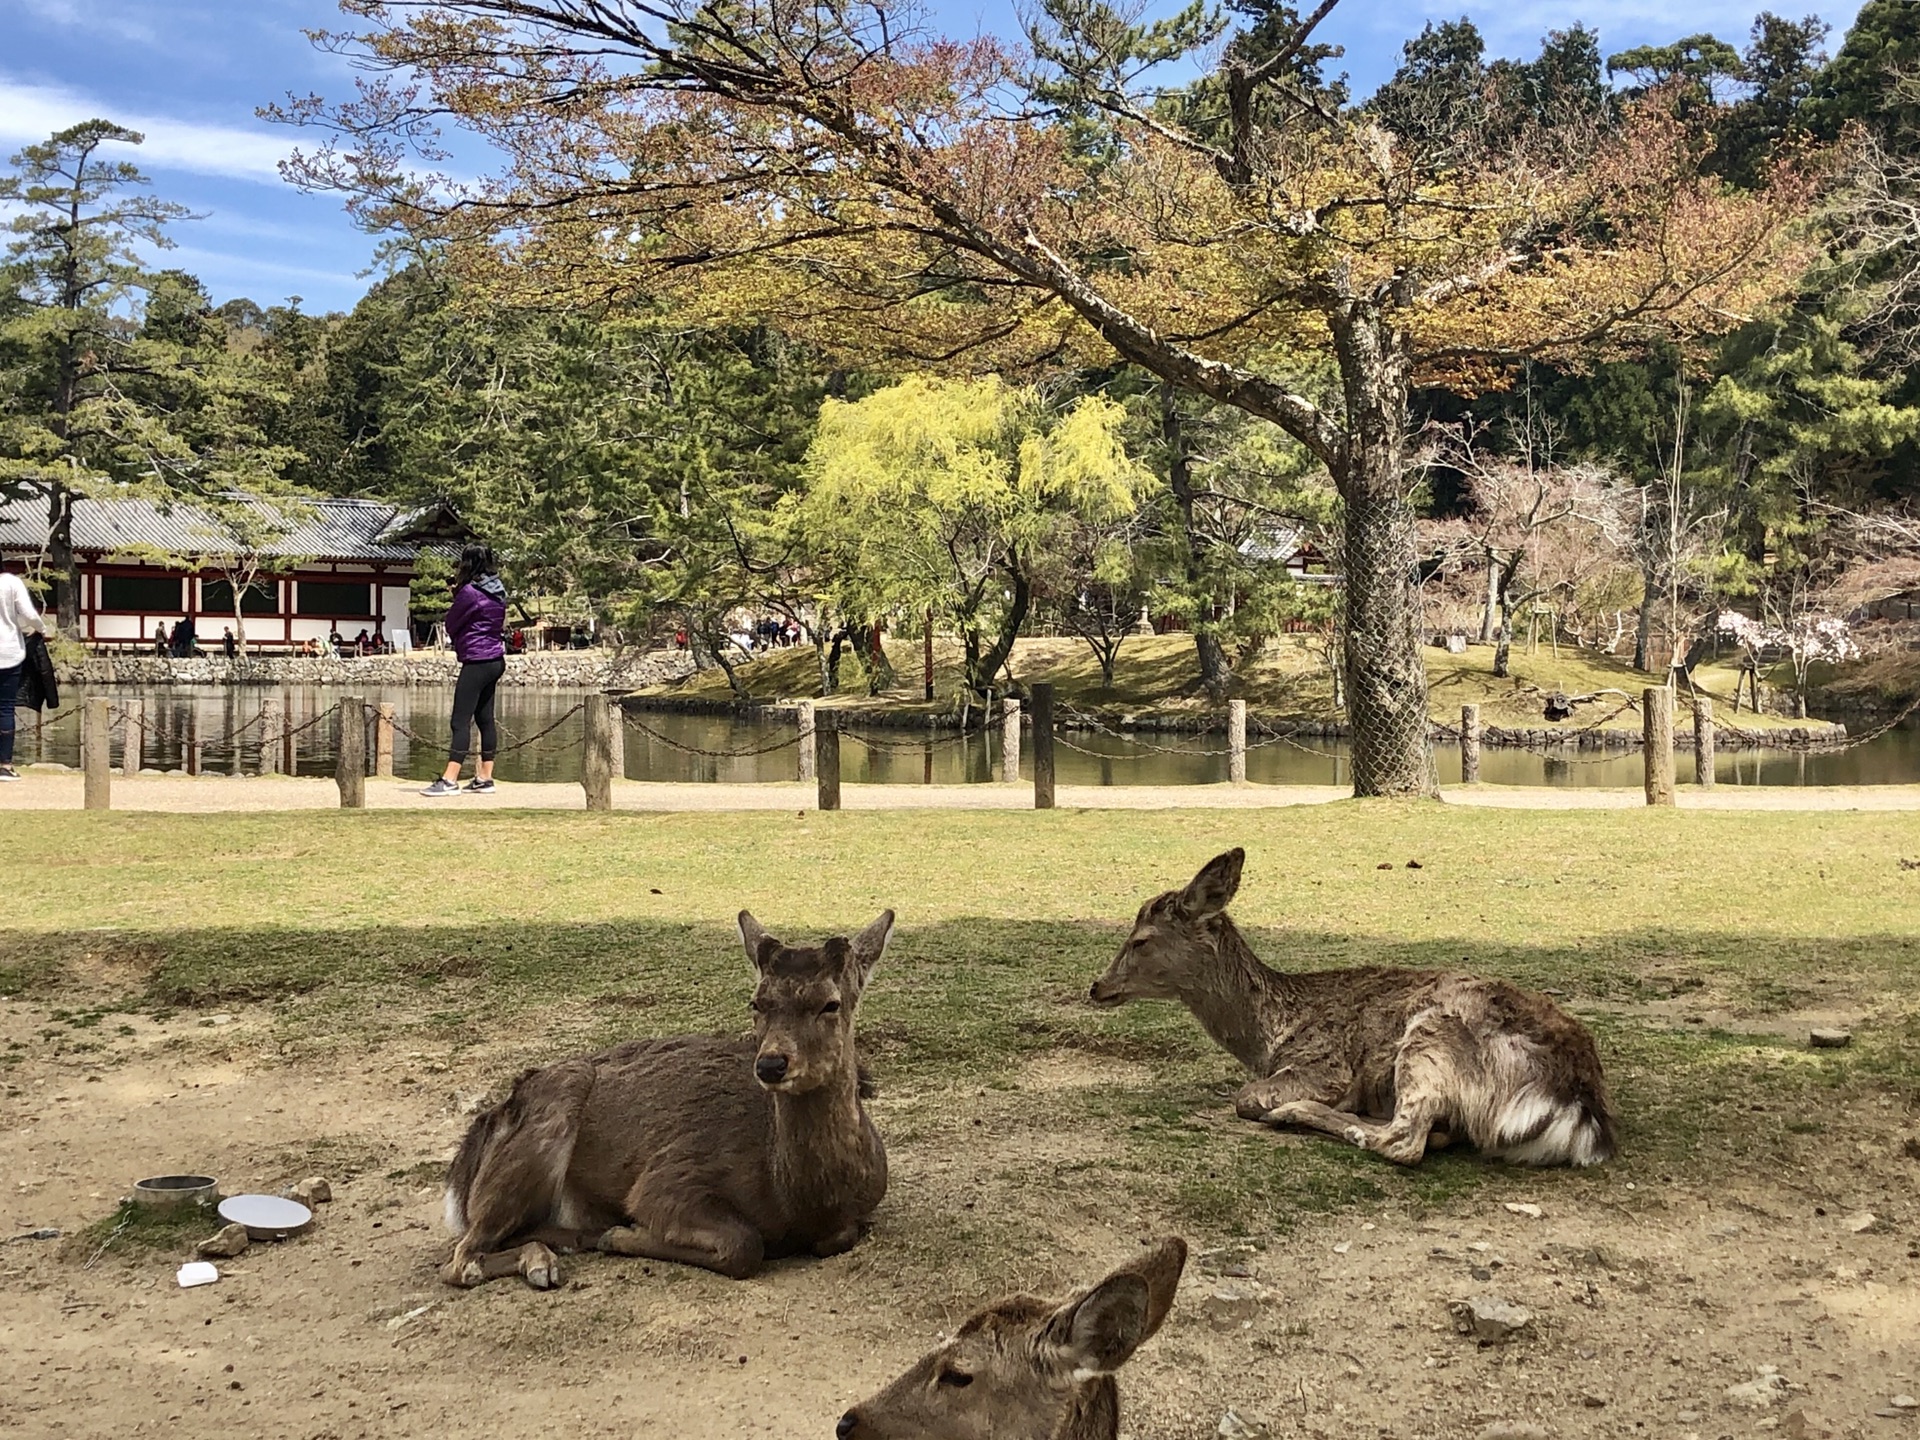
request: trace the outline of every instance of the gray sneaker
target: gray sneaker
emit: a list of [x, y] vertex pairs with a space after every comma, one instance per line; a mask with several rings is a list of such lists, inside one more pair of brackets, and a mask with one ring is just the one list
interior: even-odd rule
[[10, 765], [0, 765], [0, 782], [16, 782], [21, 781], [23, 777]]
[[459, 794], [460, 786], [455, 782], [450, 782], [443, 777], [437, 779], [420, 792], [423, 796], [437, 798]]
[[481, 779], [476, 777], [461, 788], [467, 793], [474, 794], [489, 794], [494, 793], [496, 787], [494, 781], [490, 779]]

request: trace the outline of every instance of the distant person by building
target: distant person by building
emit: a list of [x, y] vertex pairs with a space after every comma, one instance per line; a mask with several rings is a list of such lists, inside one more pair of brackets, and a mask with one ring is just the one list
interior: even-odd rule
[[16, 704], [27, 665], [27, 634], [44, 634], [44, 624], [21, 577], [9, 571], [0, 571], [0, 781], [11, 782], [21, 779], [13, 765], [16, 724]]
[[170, 641], [168, 631], [164, 622], [156, 622], [154, 634], [154, 655], [164, 657], [170, 653]]
[[195, 654], [196, 646], [195, 624], [191, 616], [186, 616], [174, 626], [170, 644], [170, 653], [175, 657], [190, 658]]
[[232, 627], [228, 626], [224, 631], [222, 642], [223, 651], [226, 658], [230, 660], [235, 657], [237, 650], [237, 643]]
[[368, 630], [363, 626], [355, 638], [354, 647], [356, 656], [365, 656], [369, 651], [370, 639]]
[[455, 578], [453, 600], [445, 621], [447, 634], [461, 665], [454, 692], [448, 762], [442, 775], [421, 793], [434, 798], [458, 793], [460, 772], [468, 756], [470, 731], [477, 725], [480, 732], [480, 755], [473, 778], [465, 788], [468, 793], [492, 793], [497, 737], [494, 709], [496, 687], [505, 670], [505, 629], [507, 592], [499, 577], [491, 548], [483, 544], [468, 544], [463, 550]]

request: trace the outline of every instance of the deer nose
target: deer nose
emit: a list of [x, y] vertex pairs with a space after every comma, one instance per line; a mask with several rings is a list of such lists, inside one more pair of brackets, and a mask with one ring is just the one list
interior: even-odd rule
[[845, 1440], [854, 1435], [860, 1424], [860, 1418], [856, 1410], [849, 1410], [839, 1419], [836, 1429], [837, 1440]]
[[780, 1083], [786, 1076], [789, 1066], [789, 1058], [782, 1054], [766, 1054], [758, 1057], [755, 1063], [755, 1074], [761, 1082], [770, 1085]]

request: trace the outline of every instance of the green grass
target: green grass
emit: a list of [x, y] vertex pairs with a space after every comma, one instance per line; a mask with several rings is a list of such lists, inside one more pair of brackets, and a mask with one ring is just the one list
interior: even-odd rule
[[[1612, 690], [1637, 698], [1653, 678], [1612, 657], [1563, 645], [1556, 656], [1549, 647], [1513, 650], [1508, 678], [1493, 676], [1493, 648], [1475, 645], [1459, 656], [1432, 647], [1425, 652], [1433, 717], [1457, 725], [1462, 704], [1480, 704], [1483, 724], [1557, 730], [1583, 729], [1618, 709], [1622, 696], [1605, 694], [1564, 722], [1549, 722], [1543, 718], [1543, 697], [1554, 690], [1577, 696]], [[1009, 668], [1022, 683], [1051, 682], [1060, 707], [1111, 714], [1200, 716], [1219, 710], [1201, 690], [1191, 636], [1175, 634], [1129, 638], [1121, 648], [1112, 687], [1105, 686], [1097, 663], [1085, 645], [1071, 638], [1038, 638], [1018, 641]], [[1303, 636], [1276, 639], [1258, 659], [1238, 668], [1232, 695], [1246, 699], [1254, 714], [1273, 719], [1327, 721], [1336, 718], [1330, 678], [1313, 645]], [[920, 646], [893, 640], [890, 653], [899, 668], [894, 686], [876, 696], [866, 695], [861, 674], [850, 662], [841, 670], [842, 691], [828, 703], [854, 713], [878, 709], [925, 712]], [[737, 668], [752, 698], [772, 702], [819, 695], [817, 663], [811, 647], [776, 651]], [[1717, 700], [1720, 721], [1759, 730], [1803, 723], [1771, 715], [1731, 714], [1735, 671], [1709, 664], [1694, 672], [1699, 691]], [[951, 711], [960, 687], [960, 650], [953, 642], [939, 642], [935, 651], [935, 711]], [[647, 694], [724, 702], [731, 695], [724, 672], [714, 668]], [[1638, 713], [1629, 709], [1613, 717], [1610, 727], [1639, 733]]]
[[[1920, 1104], [1920, 873], [1898, 866], [1920, 850], [1911, 816], [1843, 813], [1528, 812], [1369, 802], [1257, 812], [848, 813], [681, 815], [307, 813], [199, 816], [45, 814], [0, 833], [0, 866], [34, 881], [13, 889], [0, 935], [0, 990], [47, 1007], [23, 1054], [47, 1057], [99, 1042], [88, 1063], [114, 1063], [117, 1011], [195, 1013], [257, 1002], [271, 1019], [266, 1051], [286, 1063], [325, 1048], [429, 1050], [456, 1063], [475, 1043], [511, 1040], [529, 1060], [633, 1034], [742, 1029], [750, 980], [730, 919], [743, 905], [787, 939], [849, 931], [886, 905], [901, 914], [894, 945], [861, 1010], [861, 1034], [888, 1101], [896, 1146], [967, 1145], [974, 1119], [1009, 1147], [1011, 1171], [1024, 1173], [1020, 1135], [1060, 1135], [1077, 1158], [1049, 1180], [1216, 1232], [1283, 1226], [1300, 1213], [1356, 1205], [1439, 1209], [1486, 1185], [1605, 1186], [1627, 1178], [1799, 1164], [1825, 1141], [1807, 1118], [1834, 1097], [1872, 1091]], [[1097, 1013], [1079, 1002], [1141, 902], [1233, 843], [1251, 857], [1235, 914], [1269, 964], [1298, 969], [1369, 963], [1467, 967], [1553, 990], [1596, 1028], [1625, 1117], [1626, 1158], [1597, 1174], [1524, 1177], [1451, 1153], [1406, 1173], [1332, 1143], [1296, 1144], [1232, 1118], [1228, 1097], [1243, 1078], [1180, 1008], [1159, 1003]], [[1764, 1028], [1798, 1006], [1871, 1011], [1851, 1050], [1811, 1052], [1792, 1024]], [[1066, 1099], [1025, 1085], [1028, 1066], [1068, 1060], [1090, 1079]], [[1709, 1023], [1682, 1024], [1675, 1003]]]

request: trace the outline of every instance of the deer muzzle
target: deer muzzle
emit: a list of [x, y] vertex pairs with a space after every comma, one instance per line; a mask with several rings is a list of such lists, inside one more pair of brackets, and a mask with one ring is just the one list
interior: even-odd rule
[[754, 1069], [756, 1078], [764, 1085], [772, 1087], [782, 1084], [788, 1076], [790, 1062], [788, 1055], [777, 1053], [762, 1053], [756, 1058]]

